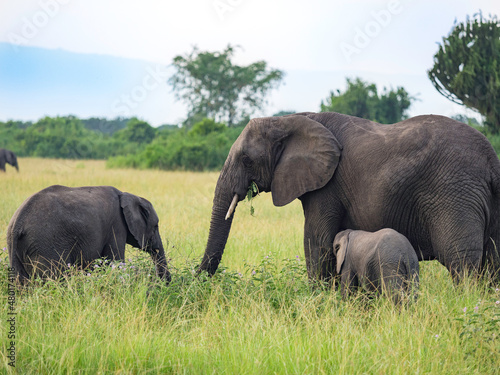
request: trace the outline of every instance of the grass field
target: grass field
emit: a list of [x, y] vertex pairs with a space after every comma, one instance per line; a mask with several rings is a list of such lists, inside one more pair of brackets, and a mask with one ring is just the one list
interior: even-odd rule
[[307, 281], [302, 246], [303, 214], [298, 200], [283, 208], [273, 207], [269, 194], [263, 194], [253, 201], [256, 216], [250, 216], [250, 203], [239, 204], [219, 273], [210, 280], [193, 277], [192, 271], [202, 255], [207, 237], [214, 189], [218, 174], [106, 169], [104, 161], [74, 161], [31, 159], [19, 160], [20, 174], [10, 167], [0, 178], [0, 249], [6, 246], [5, 231], [12, 214], [28, 196], [52, 184], [73, 186], [110, 185], [146, 198], [152, 202], [160, 218], [160, 230], [170, 262], [173, 282], [165, 287], [155, 278], [150, 260], [137, 249], [127, 248], [126, 263], [113, 268], [104, 265], [81, 272], [69, 269], [64, 280], [36, 285], [17, 293], [15, 303], [15, 368], [9, 365], [10, 334], [6, 251], [0, 252], [2, 301], [0, 373], [39, 374], [179, 374], [422, 374], [500, 374], [500, 286], [468, 278], [455, 287], [446, 270], [436, 262], [420, 262], [421, 278], [419, 297], [417, 304], [399, 309], [383, 298], [366, 301], [361, 294], [343, 302], [335, 290], [310, 287]]

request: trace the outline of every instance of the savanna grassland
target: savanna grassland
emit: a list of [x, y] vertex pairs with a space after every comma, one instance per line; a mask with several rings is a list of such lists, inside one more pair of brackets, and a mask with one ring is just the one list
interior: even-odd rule
[[121, 264], [98, 263], [83, 272], [68, 268], [63, 280], [38, 283], [16, 293], [15, 367], [9, 367], [8, 310], [7, 252], [0, 251], [1, 277], [0, 372], [26, 374], [178, 374], [362, 374], [500, 374], [500, 285], [467, 278], [455, 287], [446, 269], [436, 262], [422, 262], [418, 303], [400, 309], [384, 298], [366, 300], [361, 294], [343, 302], [336, 291], [320, 286], [312, 289], [307, 281], [302, 246], [303, 214], [298, 200], [283, 208], [273, 207], [269, 194], [263, 194], [252, 201], [256, 215], [250, 216], [250, 203], [241, 203], [238, 207], [219, 273], [211, 279], [193, 277], [193, 271], [202, 256], [208, 233], [213, 193], [218, 174], [106, 169], [104, 161], [75, 161], [20, 158], [20, 174], [8, 166], [6, 174], [0, 174], [0, 249], [6, 246], [5, 232], [12, 214], [28, 196], [52, 184], [73, 186], [110, 185], [146, 198], [152, 202], [160, 219], [160, 229], [172, 273], [172, 282], [168, 287], [156, 280], [150, 259], [138, 250], [127, 246], [126, 262]]

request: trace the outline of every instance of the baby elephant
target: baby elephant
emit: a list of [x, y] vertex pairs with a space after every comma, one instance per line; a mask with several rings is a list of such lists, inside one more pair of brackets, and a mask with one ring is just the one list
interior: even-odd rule
[[334, 252], [337, 258], [337, 272], [340, 276], [341, 292], [344, 298], [356, 288], [360, 286], [371, 292], [381, 291], [390, 295], [396, 304], [400, 303], [403, 296], [408, 296], [411, 289], [418, 287], [419, 265], [417, 256], [412, 246], [406, 237], [392, 229], [386, 228], [373, 233], [359, 230], [346, 230], [337, 234], [334, 241]]
[[122, 192], [111, 186], [93, 186], [72, 188], [58, 185], [54, 185], [42, 190], [28, 198], [15, 212], [8, 226], [7, 233], [7, 242], [10, 266], [14, 268], [19, 281], [23, 283], [32, 276], [49, 277], [58, 276], [63, 268], [69, 264], [84, 268], [97, 258], [106, 258], [114, 260], [124, 260], [126, 243], [149, 252], [155, 264], [157, 275], [169, 283], [170, 278], [163, 246], [158, 227], [158, 217], [151, 203], [145, 199], [132, 194]]

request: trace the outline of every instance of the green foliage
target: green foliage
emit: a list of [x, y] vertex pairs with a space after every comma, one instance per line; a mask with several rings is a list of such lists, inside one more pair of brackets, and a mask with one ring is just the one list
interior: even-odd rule
[[195, 137], [203, 137], [208, 135], [211, 133], [223, 133], [227, 127], [221, 123], [216, 123], [213, 119], [205, 118], [199, 122], [193, 125], [193, 127], [188, 131], [188, 135]]
[[297, 112], [295, 111], [285, 110], [281, 110], [283, 111], [280, 111], [272, 115], [274, 117], [283, 116], [293, 114]]
[[33, 156], [54, 157], [58, 157], [70, 159], [81, 158], [85, 158], [91, 151], [90, 147], [82, 140], [89, 136], [89, 132], [77, 118], [71, 117], [61, 117], [53, 118], [45, 117], [27, 129], [22, 144], [26, 150], [31, 150]]
[[266, 61], [258, 61], [247, 66], [241, 66], [234, 64], [232, 60], [236, 49], [229, 45], [221, 52], [199, 51], [195, 46], [189, 54], [182, 56], [176, 56], [172, 62], [177, 71], [169, 80], [175, 92], [178, 100], [183, 100], [189, 107], [189, 117], [195, 116], [199, 119], [200, 115], [227, 122], [228, 126], [232, 126], [240, 120], [250, 115], [256, 110], [261, 109], [265, 103], [265, 97], [269, 91], [279, 85], [284, 75], [282, 71], [275, 69], [268, 69]]
[[439, 93], [454, 102], [476, 110], [486, 118], [485, 125], [494, 133], [500, 132], [500, 23], [496, 15], [487, 20], [480, 14], [468, 19], [464, 22], [456, 24], [448, 36], [443, 38], [443, 41], [434, 57], [434, 67], [428, 71], [428, 76]]
[[451, 116], [451, 118], [457, 121], [459, 121], [474, 127], [477, 127], [482, 126], [480, 122], [475, 118], [473, 117], [469, 117], [465, 115], [459, 114]]
[[248, 188], [248, 189], [246, 197], [248, 202], [250, 202], [250, 213], [252, 216], [254, 215], [253, 198], [258, 195], [259, 195], [259, 191], [258, 187], [254, 181], [253, 180]]
[[462, 317], [456, 318], [456, 320], [462, 323], [460, 337], [463, 341], [464, 346], [467, 348], [466, 355], [474, 355], [479, 347], [491, 347], [492, 355], [500, 356], [500, 350], [497, 344], [500, 339], [500, 295], [498, 288], [496, 290], [497, 294], [496, 298], [492, 298], [487, 301], [478, 301], [472, 311], [464, 307]]
[[[152, 168], [174, 170], [192, 170], [196, 171], [217, 170], [221, 168], [233, 143], [242, 131], [241, 127], [228, 129], [225, 125], [206, 118], [195, 124], [189, 130], [171, 126], [164, 126], [159, 129], [153, 128], [146, 122], [133, 118], [129, 120], [124, 128], [109, 134], [105, 132], [89, 130], [82, 121], [74, 116], [50, 118], [46, 117], [27, 127], [23, 123], [10, 121], [5, 123], [0, 122], [0, 147], [12, 150], [19, 156], [30, 156], [73, 159], [109, 159], [108, 167]], [[94, 119], [91, 123], [97, 126], [98, 121]]]
[[84, 125], [87, 129], [92, 130], [96, 132], [111, 135], [117, 131], [125, 128], [130, 119], [128, 118], [118, 117], [114, 119], [110, 120], [103, 118], [99, 118], [93, 117], [88, 119], [83, 119], [81, 120]]
[[227, 127], [210, 119], [204, 119], [192, 126], [189, 131], [182, 129], [164, 134], [161, 134], [143, 149], [136, 153], [112, 158], [108, 160], [107, 167], [118, 167], [151, 168], [169, 170], [187, 170], [198, 171], [219, 170], [224, 163], [230, 148], [242, 130], [242, 128], [227, 129]]
[[326, 101], [321, 103], [321, 112], [325, 112], [332, 111], [368, 119], [386, 124], [390, 124], [395, 123], [407, 118], [407, 111], [412, 103], [415, 99], [408, 94], [404, 88], [398, 87], [396, 91], [392, 90], [388, 91], [385, 87], [381, 95], [379, 95], [375, 84], [369, 84], [358, 78], [354, 80], [347, 78], [347, 89], [343, 93], [338, 89], [336, 93], [332, 91]]
[[19, 122], [11, 121], [5, 122], [7, 123], [0, 122], [0, 148], [6, 148], [11, 150], [19, 156], [23, 156], [25, 155], [18, 141], [19, 136], [23, 133], [23, 128], [19, 126]]
[[127, 143], [135, 143], [141, 145], [150, 143], [155, 137], [156, 133], [156, 129], [150, 126], [147, 122], [139, 120], [136, 118], [131, 118], [127, 123], [125, 128], [118, 131], [114, 135], [114, 137]]
[[12, 150], [19, 156], [31, 156], [73, 159], [103, 159], [120, 152], [125, 146], [124, 142], [86, 128], [81, 120], [73, 116], [65, 117], [45, 117], [33, 124], [14, 122], [0, 123], [0, 146]]

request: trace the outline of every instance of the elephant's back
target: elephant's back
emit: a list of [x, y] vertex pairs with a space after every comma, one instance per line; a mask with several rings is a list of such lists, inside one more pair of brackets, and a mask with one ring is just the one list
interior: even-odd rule
[[57, 208], [61, 206], [69, 209], [76, 208], [83, 208], [82, 205], [99, 205], [104, 202], [108, 202], [122, 193], [117, 189], [111, 186], [96, 186], [70, 187], [59, 185], [52, 185], [34, 194], [25, 201], [27, 210], [29, 205], [29, 207], [48, 211], [50, 207]]
[[50, 231], [52, 226], [57, 226], [58, 223], [68, 221], [80, 216], [90, 217], [97, 221], [99, 212], [104, 212], [113, 210], [118, 203], [120, 191], [113, 187], [109, 186], [68, 187], [60, 185], [52, 185], [28, 197], [15, 212], [8, 226], [8, 233], [20, 235], [27, 227], [32, 228], [44, 228], [45, 231]]
[[437, 147], [444, 152], [451, 154], [464, 154], [464, 152], [475, 154], [492, 154], [496, 155], [489, 141], [481, 132], [466, 124], [444, 116], [436, 115], [420, 115], [392, 125], [385, 125], [385, 130], [390, 136], [393, 139], [403, 143], [423, 141], [428, 140], [427, 144], [431, 145], [433, 150]]
[[399, 259], [397, 263], [402, 267], [406, 274], [418, 273], [419, 267], [418, 257], [414, 248], [411, 244], [407, 237], [393, 229], [389, 228], [385, 228], [374, 233], [378, 233], [380, 246], [379, 245], [379, 250], [386, 253], [389, 258], [395, 257]]

